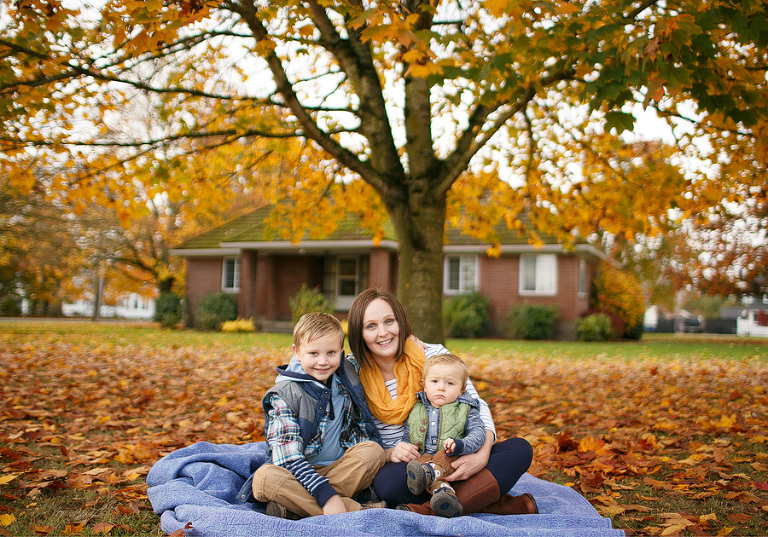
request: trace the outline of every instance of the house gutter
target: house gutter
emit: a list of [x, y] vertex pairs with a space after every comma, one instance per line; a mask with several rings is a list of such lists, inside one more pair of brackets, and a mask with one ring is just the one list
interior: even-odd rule
[[[575, 252], [593, 256], [600, 259], [609, 259], [606, 254], [593, 246], [586, 244], [580, 244], [575, 246], [572, 250], [568, 250], [559, 244], [549, 244], [540, 246], [536, 246], [531, 244], [523, 244], [519, 245], [501, 245], [499, 250], [501, 254], [545, 253], [568, 253]], [[485, 244], [479, 245], [445, 245], [443, 249], [444, 253], [449, 254], [483, 254], [493, 245]]]
[[343, 250], [350, 251], [367, 251], [374, 249], [397, 250], [397, 242], [390, 240], [382, 240], [378, 245], [374, 245], [372, 240], [369, 239], [361, 241], [344, 240], [332, 241], [312, 241], [293, 243], [289, 241], [263, 242], [223, 242], [219, 244], [223, 248], [236, 248], [240, 250], [256, 250], [264, 252], [277, 252], [296, 251], [303, 252], [314, 251], [312, 252], [330, 250], [339, 251]]

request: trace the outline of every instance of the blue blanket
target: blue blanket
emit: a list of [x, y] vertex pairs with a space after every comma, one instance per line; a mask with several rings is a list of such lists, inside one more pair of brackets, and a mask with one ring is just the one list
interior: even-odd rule
[[624, 532], [612, 528], [610, 520], [599, 515], [586, 499], [572, 489], [525, 474], [509, 493], [516, 494], [530, 492], [536, 499], [541, 514], [508, 516], [477, 514], [448, 519], [389, 509], [370, 509], [352, 513], [312, 517], [295, 522], [264, 515], [264, 503], [239, 503], [236, 496], [244, 482], [265, 460], [264, 442], [237, 445], [200, 442], [171, 453], [154, 464], [147, 477], [149, 499], [155, 512], [161, 516], [161, 527], [167, 533], [186, 528], [185, 535], [218, 537], [253, 536], [351, 536], [360, 537], [383, 536], [491, 536], [623, 536]]

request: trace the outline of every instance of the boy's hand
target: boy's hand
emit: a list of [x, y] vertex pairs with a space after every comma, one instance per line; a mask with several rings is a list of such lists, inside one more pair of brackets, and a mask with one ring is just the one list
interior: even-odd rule
[[445, 440], [444, 445], [444, 450], [447, 455], [451, 455], [453, 452], [455, 448], [456, 444], [454, 440], [455, 439], [449, 438]]
[[387, 457], [390, 462], [408, 462], [411, 460], [417, 459], [420, 455], [417, 447], [414, 445], [407, 442], [400, 442], [387, 452]]
[[343, 502], [338, 494], [336, 494], [327, 501], [323, 507], [323, 514], [325, 515], [343, 513], [347, 512], [345, 506]]

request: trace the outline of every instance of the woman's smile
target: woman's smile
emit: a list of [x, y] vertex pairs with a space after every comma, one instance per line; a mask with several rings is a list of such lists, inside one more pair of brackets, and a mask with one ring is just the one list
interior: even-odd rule
[[371, 302], [365, 310], [363, 324], [363, 339], [369, 351], [374, 359], [396, 359], [399, 349], [398, 338], [400, 329], [392, 308], [389, 303], [382, 299], [376, 299]]

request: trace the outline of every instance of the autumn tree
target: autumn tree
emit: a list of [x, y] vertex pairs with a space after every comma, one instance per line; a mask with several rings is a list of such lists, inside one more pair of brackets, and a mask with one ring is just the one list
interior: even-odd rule
[[[410, 313], [416, 331], [426, 340], [441, 341], [442, 251], [446, 216], [491, 243], [495, 242], [489, 217], [519, 228], [523, 211], [536, 229], [556, 233], [566, 240], [576, 234], [588, 237], [597, 225], [615, 234], [652, 233], [673, 207], [681, 218], [702, 213], [703, 208], [738, 200], [764, 182], [768, 145], [766, 116], [767, 10], [765, 2], [624, 0], [600, 1], [577, 0], [397, 1], [393, 2], [258, 0], [110, 0], [99, 7], [52, 0], [5, 1], [0, 46], [1, 171], [22, 186], [35, 183], [28, 161], [45, 157], [82, 164], [59, 177], [58, 188], [79, 199], [115, 195], [133, 163], [186, 152], [179, 146], [194, 147], [196, 155], [225, 146], [238, 148], [240, 164], [263, 153], [256, 140], [299, 138], [313, 159], [322, 159], [311, 181], [287, 173], [288, 197], [298, 214], [307, 215], [308, 203], [324, 199], [315, 210], [331, 214], [358, 193], [356, 210], [383, 207], [395, 227], [399, 240], [398, 294]], [[619, 133], [633, 127], [635, 106], [653, 109], [675, 128], [677, 156], [702, 158], [712, 168], [645, 176], [640, 165], [628, 173], [614, 154]], [[105, 127], [121, 121], [120, 111], [140, 92], [161, 98], [170, 129], [105, 137]], [[172, 183], [178, 177], [173, 170], [155, 181]], [[103, 147], [119, 147], [122, 151], [105, 155]], [[683, 170], [683, 160], [671, 163]]]

